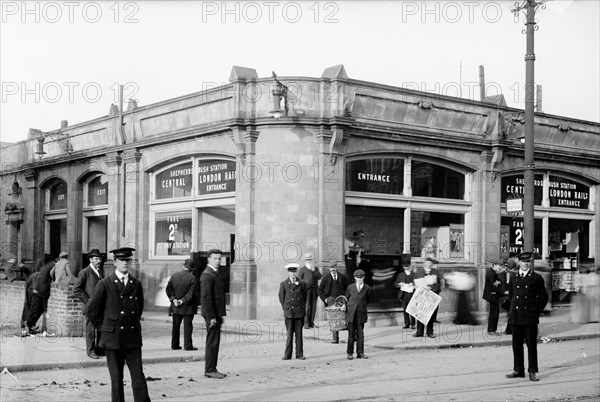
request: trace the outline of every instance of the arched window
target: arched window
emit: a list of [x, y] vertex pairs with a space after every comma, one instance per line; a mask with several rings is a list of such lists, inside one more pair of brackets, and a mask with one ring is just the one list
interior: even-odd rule
[[44, 253], [49, 257], [57, 257], [63, 249], [67, 242], [67, 198], [68, 192], [67, 183], [60, 179], [55, 179], [46, 186], [45, 193], [46, 199], [45, 206], [45, 220]]
[[[82, 248], [85, 255], [92, 249], [98, 249], [102, 254], [107, 252], [108, 207], [109, 196], [108, 177], [103, 174], [94, 174], [83, 183], [83, 193], [84, 195], [82, 213], [83, 213], [82, 229]], [[87, 262], [84, 257], [84, 264]]]

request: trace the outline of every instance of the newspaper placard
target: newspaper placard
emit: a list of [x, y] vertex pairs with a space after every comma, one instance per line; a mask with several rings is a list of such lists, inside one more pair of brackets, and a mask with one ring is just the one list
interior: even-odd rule
[[417, 286], [413, 295], [407, 307], [406, 312], [414, 317], [419, 321], [425, 325], [427, 324], [436, 308], [438, 307], [442, 299], [440, 296], [430, 290], [420, 286]]

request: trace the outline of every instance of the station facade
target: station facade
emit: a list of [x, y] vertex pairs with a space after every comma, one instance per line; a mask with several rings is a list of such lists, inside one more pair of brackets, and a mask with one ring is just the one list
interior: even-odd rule
[[[3, 222], [0, 231], [3, 261], [13, 258], [34, 269], [46, 258], [67, 250], [72, 265], [80, 269], [87, 265], [86, 253], [95, 248], [106, 254], [105, 273], [112, 269], [111, 248], [130, 246], [136, 249], [132, 272], [143, 281], [147, 310], [166, 308], [166, 281], [190, 255], [198, 261], [208, 249], [218, 248], [226, 252], [222, 262], [231, 314], [235, 318], [277, 319], [282, 316], [276, 290], [287, 274], [283, 267], [290, 262], [301, 262], [303, 254], [311, 251], [320, 267], [336, 262], [349, 275], [358, 265], [367, 268], [367, 279], [378, 293], [376, 307], [393, 308], [397, 290], [389, 285], [407, 258], [418, 265], [430, 254], [439, 259], [442, 270], [465, 269], [475, 273], [481, 293], [486, 262], [522, 251], [523, 219], [507, 211], [507, 201], [523, 195], [523, 112], [498, 102], [474, 101], [349, 79], [343, 66], [327, 67], [320, 78], [281, 77], [289, 112], [276, 120], [270, 112], [285, 105], [274, 103], [273, 91], [279, 84], [272, 78], [260, 78], [252, 68], [233, 67], [228, 85], [145, 106], [130, 103], [126, 111], [112, 104], [108, 116], [47, 132], [31, 129], [27, 140], [0, 148]], [[557, 271], [570, 272], [596, 263], [600, 249], [600, 124], [536, 112], [535, 119], [535, 253]]]

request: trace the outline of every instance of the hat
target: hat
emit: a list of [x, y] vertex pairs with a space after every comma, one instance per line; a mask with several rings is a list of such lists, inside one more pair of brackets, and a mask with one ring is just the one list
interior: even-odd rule
[[188, 267], [186, 268], [192, 269], [194, 264], [194, 263], [193, 259], [187, 259], [183, 262], [183, 266]]
[[116, 249], [110, 251], [113, 255], [115, 260], [116, 259], [123, 260], [131, 259], [132, 255], [135, 250], [134, 248], [128, 247], [125, 247]]
[[361, 269], [359, 269], [355, 271], [353, 275], [355, 277], [361, 277], [359, 278], [365, 277], [365, 272]]
[[92, 249], [88, 254], [88, 258], [97, 257], [102, 257], [102, 256], [99, 250], [99, 249], [94, 248], [96, 249]]
[[432, 257], [427, 257], [425, 261], [429, 261], [433, 263], [434, 264], [438, 264], [438, 261]]
[[333, 262], [329, 264], [329, 268], [337, 268], [338, 262]]
[[304, 255], [304, 259], [307, 260], [313, 260], [313, 254], [311, 253], [307, 253]]
[[61, 253], [60, 251], [59, 258], [68, 257], [68, 253], [64, 251], [62, 251]]
[[529, 262], [531, 261], [533, 257], [533, 253], [531, 252], [523, 252], [518, 255], [517, 256], [518, 259], [523, 262]]
[[299, 267], [299, 265], [295, 263], [291, 263], [289, 264], [288, 264], [284, 267], [286, 268], [288, 272], [296, 272]]
[[507, 266], [509, 270], [515, 269], [517, 266], [517, 265], [514, 259], [509, 259], [507, 262]]

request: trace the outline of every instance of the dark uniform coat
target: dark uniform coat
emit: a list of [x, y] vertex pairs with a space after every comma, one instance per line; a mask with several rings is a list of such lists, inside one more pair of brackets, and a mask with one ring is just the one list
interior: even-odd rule
[[306, 283], [296, 279], [297, 284], [292, 284], [289, 278], [281, 282], [278, 296], [283, 309], [285, 319], [286, 318], [301, 318], [305, 316], [305, 309], [307, 293]]
[[87, 314], [88, 303], [98, 283], [101, 279], [94, 271], [90, 264], [84, 269], [80, 272], [77, 278], [73, 287], [73, 294], [77, 297], [84, 303], [83, 310], [82, 310], [84, 315]]
[[226, 316], [226, 299], [223, 283], [218, 273], [213, 270], [210, 266], [207, 266], [200, 277], [201, 291], [201, 307], [202, 315], [207, 322], [214, 318]]
[[[492, 269], [494, 268], [489, 268], [486, 272], [484, 290], [483, 295], [483, 299], [489, 302], [498, 302], [502, 293], [503, 295], [504, 285], [501, 280], [499, 275]], [[494, 285], [494, 281], [500, 281], [499, 285]]]
[[372, 293], [371, 287], [363, 283], [360, 293], [358, 291], [356, 283], [353, 284], [349, 285], [345, 295], [348, 300], [346, 308], [346, 318], [347, 322], [354, 322], [355, 311], [357, 313], [356, 317], [357, 319], [356, 323], [367, 323], [367, 306], [370, 301]]
[[87, 315], [96, 329], [101, 331], [100, 347], [107, 349], [133, 349], [142, 347], [142, 337], [140, 319], [143, 311], [144, 301], [142, 286], [140, 282], [129, 274], [129, 279], [125, 287], [114, 273], [99, 282], [88, 305]]
[[189, 315], [197, 314], [197, 301], [196, 278], [189, 270], [182, 269], [182, 270], [172, 275], [166, 287], [166, 293], [172, 303], [174, 299], [182, 300], [183, 304], [179, 306], [172, 305], [173, 311], [174, 314]]
[[513, 325], [537, 325], [539, 322], [539, 316], [542, 312], [548, 300], [548, 295], [545, 289], [544, 282], [541, 276], [530, 269], [525, 277], [521, 277], [519, 271], [510, 273], [509, 290], [509, 297], [511, 301], [509, 323]]

